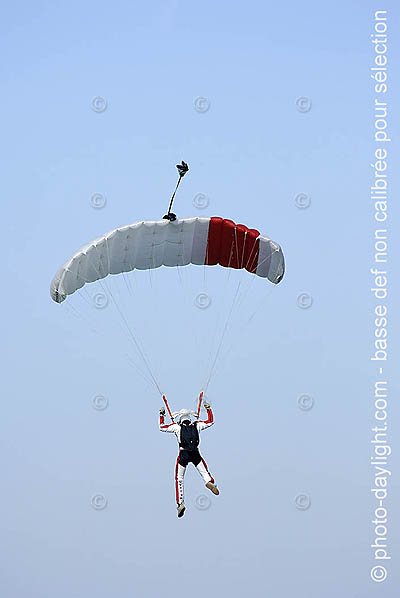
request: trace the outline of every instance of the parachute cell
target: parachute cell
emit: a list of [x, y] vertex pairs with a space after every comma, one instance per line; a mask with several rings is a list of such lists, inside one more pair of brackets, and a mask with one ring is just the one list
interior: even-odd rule
[[104, 278], [110, 274], [119, 274], [137, 269], [141, 270], [157, 268], [161, 266], [184, 266], [189, 264], [204, 265], [219, 265], [230, 268], [244, 269], [275, 284], [282, 280], [284, 272], [284, 258], [280, 246], [255, 230], [229, 220], [216, 217], [208, 218], [195, 218], [139, 222], [115, 229], [84, 246], [69, 259], [58, 271], [51, 284], [51, 297], [60, 304], [68, 296], [86, 284]]

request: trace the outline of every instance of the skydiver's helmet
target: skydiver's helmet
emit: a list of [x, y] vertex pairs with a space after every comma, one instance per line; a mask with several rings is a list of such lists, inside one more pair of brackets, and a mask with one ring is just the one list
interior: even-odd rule
[[181, 425], [185, 423], [183, 422], [186, 422], [190, 424], [193, 420], [192, 416], [196, 417], [197, 413], [193, 411], [186, 409], [181, 409], [181, 410], [172, 414], [174, 418], [178, 418], [179, 424]]

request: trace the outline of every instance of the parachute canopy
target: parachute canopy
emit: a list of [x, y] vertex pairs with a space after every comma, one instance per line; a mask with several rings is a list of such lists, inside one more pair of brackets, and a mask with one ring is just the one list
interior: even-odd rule
[[111, 274], [119, 274], [137, 269], [142, 270], [153, 269], [162, 266], [184, 266], [189, 264], [204, 265], [219, 265], [229, 268], [244, 269], [275, 284], [282, 280], [284, 273], [284, 258], [280, 246], [256, 230], [223, 218], [215, 217], [207, 218], [195, 217], [186, 219], [150, 221], [144, 221], [117, 228], [85, 245], [68, 260], [58, 271], [51, 284], [51, 296], [55, 302], [60, 303], [87, 283], [102, 279]]

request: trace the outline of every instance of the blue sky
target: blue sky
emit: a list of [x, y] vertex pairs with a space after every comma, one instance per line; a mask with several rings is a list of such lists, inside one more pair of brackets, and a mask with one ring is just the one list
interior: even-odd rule
[[[369, 72], [373, 57], [370, 41], [374, 9], [381, 8], [370, 2], [217, 2], [71, 2], [11, 3], [3, 9], [1, 28], [1, 156], [3, 205], [3, 392], [1, 425], [2, 479], [2, 595], [12, 598], [140, 596], [150, 598], [188, 592], [194, 598], [210, 591], [240, 597], [245, 594], [314, 598], [392, 596], [398, 581], [398, 482], [393, 474], [389, 502], [392, 557], [387, 582], [375, 586], [370, 580], [373, 502], [371, 497], [370, 428], [373, 423], [371, 392], [376, 372], [370, 361], [373, 330], [371, 284], [373, 214], [369, 197], [373, 143], [372, 87]], [[276, 288], [256, 279], [233, 315], [217, 369], [208, 390], [217, 423], [203, 434], [201, 449], [221, 489], [220, 497], [208, 496], [196, 471], [186, 472], [187, 513], [181, 521], [176, 518], [173, 482], [176, 440], [157, 431], [160, 395], [134, 368], [144, 368], [129, 344], [112, 302], [99, 311], [90, 302], [99, 288], [90, 284], [86, 294], [56, 306], [49, 296], [49, 284], [58, 267], [80, 246], [116, 226], [163, 216], [176, 179], [175, 164], [184, 158], [190, 166], [175, 203], [178, 216], [223, 216], [259, 229], [283, 246], [287, 265], [286, 279]], [[135, 329], [174, 408], [192, 407], [204, 376], [204, 364], [221, 329], [238, 281], [247, 289], [248, 277], [212, 268], [205, 282], [203, 269], [189, 268], [181, 276], [173, 270], [134, 274], [134, 298], [118, 279], [109, 284]], [[398, 315], [394, 309], [399, 300], [397, 219], [398, 106], [398, 6], [392, 1], [384, 6], [390, 13], [390, 125], [394, 140], [390, 147], [390, 358], [385, 370], [390, 384], [392, 426], [398, 415]], [[309, 412], [298, 409], [298, 396], [311, 394], [315, 405]], [[209, 309], [196, 309], [195, 296], [206, 291], [212, 300]], [[303, 493], [312, 497], [309, 510], [296, 510], [295, 497]], [[296, 298], [305, 291], [314, 298], [310, 309], [299, 309]], [[102, 193], [107, 201], [104, 209], [93, 209], [90, 200], [94, 193]], [[108, 108], [98, 114], [90, 105], [96, 95], [106, 99]], [[92, 496], [100, 494], [108, 498], [105, 510], [92, 509]], [[304, 114], [295, 108], [298, 97], [311, 98], [311, 109]], [[297, 209], [295, 199], [302, 192], [312, 199], [309, 209]], [[192, 202], [197, 193], [207, 194], [209, 206], [201, 211]], [[98, 412], [91, 401], [99, 394], [107, 398], [108, 408]], [[210, 108], [202, 114], [194, 108], [197, 97], [206, 97]], [[393, 469], [398, 441], [392, 430]]]

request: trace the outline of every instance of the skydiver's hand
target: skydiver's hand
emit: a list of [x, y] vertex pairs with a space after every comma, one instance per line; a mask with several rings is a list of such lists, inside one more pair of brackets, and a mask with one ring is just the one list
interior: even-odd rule
[[205, 403], [204, 406], [205, 409], [207, 410], [211, 408], [211, 405], [207, 403]]
[[165, 416], [166, 410], [165, 412], [165, 408], [161, 408], [160, 411], [160, 416]]

